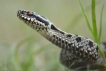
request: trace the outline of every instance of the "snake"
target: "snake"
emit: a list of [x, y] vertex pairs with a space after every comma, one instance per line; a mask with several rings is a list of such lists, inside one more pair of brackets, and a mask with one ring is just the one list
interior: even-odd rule
[[98, 52], [98, 44], [96, 43], [92, 40], [86, 37], [74, 34], [68, 33], [64, 31], [63, 31], [55, 26], [49, 19], [39, 14], [38, 14], [35, 12], [27, 10], [21, 10], [21, 9], [17, 11], [17, 17], [21, 20], [26, 24], [35, 30], [49, 41], [61, 49], [60, 56], [60, 60], [61, 64], [62, 64], [66, 67], [71, 70], [83, 70], [85, 71], [90, 65], [90, 70], [95, 69], [95, 64], [98, 60], [99, 57], [100, 59]]

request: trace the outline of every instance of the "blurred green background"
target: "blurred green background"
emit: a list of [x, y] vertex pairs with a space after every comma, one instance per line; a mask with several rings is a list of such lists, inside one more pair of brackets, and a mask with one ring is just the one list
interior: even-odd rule
[[[92, 36], [87, 27], [85, 19], [82, 13], [81, 9], [77, 0], [0, 0], [0, 71], [65, 71], [65, 67], [59, 62], [59, 54], [61, 50], [61, 49], [56, 46], [52, 44], [40, 35], [34, 30], [25, 24], [17, 18], [17, 11], [20, 9], [30, 10], [42, 15], [46, 17], [51, 21], [59, 28], [69, 33], [71, 33], [81, 35], [92, 39]], [[81, 0], [81, 1], [89, 19], [92, 24], [91, 17], [91, 0]], [[106, 0], [95, 0], [97, 1], [96, 10], [97, 23], [99, 27], [100, 18], [100, 14], [102, 6], [105, 2], [106, 5]], [[101, 41], [106, 41], [106, 18], [106, 7], [104, 8], [103, 17], [103, 28], [102, 34]]]

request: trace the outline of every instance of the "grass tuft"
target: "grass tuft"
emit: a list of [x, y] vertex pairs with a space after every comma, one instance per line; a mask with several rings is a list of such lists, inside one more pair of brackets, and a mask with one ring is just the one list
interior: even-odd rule
[[100, 19], [100, 25], [99, 36], [99, 41], [100, 41], [102, 33], [102, 16], [103, 16], [104, 4], [103, 5], [101, 10]]

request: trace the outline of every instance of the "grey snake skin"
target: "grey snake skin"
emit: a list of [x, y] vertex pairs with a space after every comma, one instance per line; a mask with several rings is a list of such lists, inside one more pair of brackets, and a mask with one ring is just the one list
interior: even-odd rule
[[65, 32], [59, 29], [50, 21], [46, 18], [34, 12], [25, 10], [18, 10], [17, 15], [17, 17], [21, 20], [26, 24], [31, 27], [43, 36], [52, 43], [61, 48], [60, 59], [60, 61], [63, 65], [72, 70], [77, 70], [75, 71], [79, 70], [77, 71], [83, 70], [85, 71], [86, 70], [89, 65], [91, 67], [88, 67], [92, 70], [97, 69], [95, 66], [95, 64], [98, 60], [100, 58], [98, 54], [98, 47], [97, 43], [96, 43], [92, 40], [88, 38], [81, 36], [68, 33]]

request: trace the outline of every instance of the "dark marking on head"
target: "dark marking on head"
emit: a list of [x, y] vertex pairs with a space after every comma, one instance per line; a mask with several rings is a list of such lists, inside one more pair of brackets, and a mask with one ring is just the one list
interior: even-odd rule
[[89, 46], [92, 47], [93, 47], [93, 42], [89, 41]]
[[36, 19], [37, 20], [43, 23], [48, 26], [50, 24], [45, 20], [42, 18], [44, 17], [41, 18], [35, 15], [34, 16]]
[[52, 24], [51, 27], [51, 29], [59, 32], [62, 34], [63, 34], [65, 33], [59, 30]]
[[77, 37], [76, 40], [78, 42], [80, 42], [81, 41], [81, 37]]
[[54, 29], [52, 30], [58, 31], [58, 30], [52, 23], [51, 28], [52, 29]]

